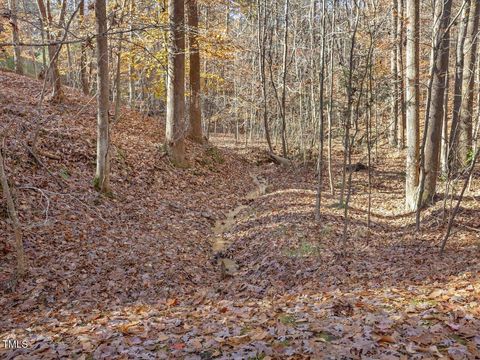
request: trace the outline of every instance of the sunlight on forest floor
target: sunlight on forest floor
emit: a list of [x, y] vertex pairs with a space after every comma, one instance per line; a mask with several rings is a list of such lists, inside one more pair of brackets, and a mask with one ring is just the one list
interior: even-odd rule
[[[28, 349], [0, 350], [1, 358], [146, 358], [255, 358], [264, 359], [313, 357], [357, 359], [365, 357], [383, 359], [436, 358], [473, 359], [480, 356], [480, 300], [479, 261], [478, 175], [462, 206], [457, 223], [443, 259], [438, 256], [438, 244], [444, 232], [441, 200], [423, 212], [421, 233], [415, 234], [414, 215], [405, 213], [403, 205], [403, 155], [395, 153], [372, 164], [372, 219], [367, 228], [367, 171], [354, 172], [347, 242], [343, 242], [344, 208], [338, 206], [338, 193], [330, 195], [327, 178], [324, 183], [320, 223], [314, 220], [316, 177], [312, 160], [306, 167], [300, 161], [292, 167], [274, 166], [265, 155], [265, 144], [248, 148], [226, 136], [211, 136], [215, 147], [187, 144], [190, 167], [178, 169], [159, 156], [158, 144], [162, 143], [163, 132], [151, 132], [158, 120], [132, 113], [113, 128], [114, 155], [112, 182], [115, 191], [113, 199], [101, 198], [91, 187], [92, 166], [86, 164], [95, 154], [95, 108], [88, 98], [72, 96], [67, 108], [47, 103], [47, 112], [58, 121], [47, 124], [41, 145], [44, 150], [62, 157], [45, 160], [53, 173], [64, 173], [68, 193], [51, 180], [49, 174], [31, 165], [19, 142], [11, 141], [6, 157], [17, 183], [22, 223], [38, 225], [24, 228], [26, 252], [30, 260], [30, 277], [10, 288], [2, 289], [0, 339], [27, 340]], [[31, 127], [32, 99], [42, 84], [3, 74], [5, 85], [0, 98], [22, 108], [21, 115], [10, 115], [19, 128], [15, 139], [22, 139], [21, 126]], [[235, 263], [237, 271], [224, 277], [211, 241], [217, 231], [222, 238], [221, 257]], [[15, 266], [12, 251], [0, 258], [2, 285]], [[45, 221], [44, 196], [38, 191], [23, 190], [26, 185], [40, 189], [49, 198], [48, 221]], [[340, 179], [342, 164], [334, 162], [333, 172], [336, 180]], [[341, 148], [335, 143], [334, 158], [340, 160]], [[10, 236], [9, 227], [1, 226], [2, 235]], [[27, 89], [23, 95], [8, 87]], [[357, 152], [353, 161], [361, 161], [363, 153]]]

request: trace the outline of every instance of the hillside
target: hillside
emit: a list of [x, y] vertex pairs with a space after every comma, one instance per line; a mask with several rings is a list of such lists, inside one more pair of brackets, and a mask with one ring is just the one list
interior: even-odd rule
[[[0, 350], [0, 357], [47, 359], [159, 359], [179, 358], [198, 359], [223, 358], [251, 359], [312, 358], [339, 359], [381, 359], [434, 358], [475, 359], [480, 357], [480, 312], [478, 195], [474, 192], [462, 205], [458, 226], [443, 258], [438, 258], [438, 242], [444, 232], [441, 201], [424, 212], [422, 232], [415, 234], [413, 215], [403, 211], [403, 175], [397, 171], [404, 164], [402, 154], [390, 154], [376, 160], [373, 171], [371, 227], [367, 228], [367, 173], [363, 171], [354, 174], [349, 240], [342, 242], [343, 208], [336, 207], [337, 195], [331, 195], [325, 183], [321, 223], [314, 220], [316, 175], [312, 166], [279, 167], [265, 160], [262, 149], [233, 146], [224, 138], [213, 139], [216, 146], [186, 143], [190, 165], [182, 170], [171, 165], [162, 152], [163, 128], [161, 121], [123, 108], [120, 121], [112, 125], [112, 197], [101, 196], [92, 188], [95, 165], [96, 117], [95, 100], [68, 88], [66, 101], [60, 104], [46, 103], [42, 112], [36, 107], [42, 83], [7, 72], [0, 72], [1, 131], [8, 128], [4, 146], [5, 161], [19, 212], [29, 264], [27, 279], [10, 283], [16, 261], [11, 247], [12, 231], [1, 202], [0, 242], [0, 339], [26, 339], [29, 349]], [[39, 128], [38, 152], [41, 164], [28, 153], [35, 129]], [[224, 241], [220, 256], [212, 245], [213, 237]], [[222, 269], [218, 256], [232, 261], [232, 269]], [[337, 162], [333, 168], [338, 179], [342, 166]]]

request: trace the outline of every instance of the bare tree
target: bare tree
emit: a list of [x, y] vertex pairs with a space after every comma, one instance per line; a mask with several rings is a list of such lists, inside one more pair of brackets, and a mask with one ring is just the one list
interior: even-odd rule
[[185, 45], [184, 22], [185, 9], [183, 0], [168, 0], [169, 20], [168, 49], [167, 101], [166, 130], [166, 139], [167, 151], [172, 161], [177, 165], [181, 166], [185, 164], [185, 146], [184, 142], [185, 122], [185, 53]]
[[419, 179], [419, 80], [419, 30], [420, 26], [419, 19], [419, 2], [415, 0], [406, 0], [407, 29], [406, 34], [407, 38], [406, 53], [406, 78], [407, 76], [406, 86], [407, 150], [406, 173], [406, 208], [411, 211], [415, 210], [417, 205], [417, 190]]
[[190, 101], [189, 106], [190, 128], [190, 137], [195, 141], [199, 143], [203, 142], [201, 109], [200, 96], [201, 98], [200, 67], [200, 53], [198, 41], [198, 27], [199, 21], [198, 17], [197, 0], [188, 0], [189, 51], [189, 57], [190, 67], [189, 71], [190, 87]]
[[478, 1], [472, 1], [471, 6], [467, 34], [465, 41], [464, 58], [461, 94], [462, 97], [457, 127], [455, 130], [453, 145], [454, 164], [453, 167], [458, 169], [467, 165], [468, 158], [472, 149], [472, 132], [473, 126], [472, 122], [473, 116], [473, 94], [477, 51], [480, 5]]
[[23, 74], [23, 62], [21, 56], [21, 47], [18, 45], [20, 41], [19, 31], [17, 17], [17, 5], [16, 0], [9, 0], [10, 19], [10, 23], [12, 28], [12, 40], [14, 52], [14, 62], [15, 72], [19, 74]]
[[460, 112], [463, 96], [462, 89], [464, 65], [464, 56], [465, 42], [467, 35], [471, 3], [471, 0], [465, 0], [462, 11], [461, 20], [459, 27], [458, 34], [456, 53], [455, 78], [454, 85], [454, 93], [453, 110], [449, 144], [450, 149], [449, 154], [449, 169], [454, 166], [457, 166], [459, 162], [457, 159], [458, 155], [456, 151], [458, 147], [458, 133], [460, 130], [459, 126], [460, 118]]
[[107, 28], [106, 5], [105, 0], [96, 0], [95, 5], [95, 11], [97, 31], [97, 69], [98, 67], [97, 79], [97, 162], [95, 182], [95, 187], [101, 192], [106, 194], [110, 193], [110, 158], [109, 109], [109, 62], [108, 49]]
[[[86, 45], [84, 41], [80, 45], [81, 49], [80, 50], [80, 81], [82, 90], [85, 95], [88, 95], [90, 91], [87, 70], [87, 64]], [[79, 7], [79, 27], [82, 28], [84, 24], [84, 19], [85, 5], [84, 0], [80, 0]]]
[[391, 64], [392, 85], [391, 94], [392, 117], [390, 121], [389, 141], [392, 146], [398, 146], [398, 141], [397, 137], [398, 135], [398, 128], [399, 106], [399, 92], [398, 87], [399, 87], [398, 64], [398, 49], [397, 45], [399, 41], [398, 36], [398, 0], [392, 0], [392, 41]]
[[[4, 162], [3, 154], [2, 153], [3, 149], [0, 149], [0, 183], [2, 192], [7, 204], [8, 211], [12, 224], [15, 236], [15, 245], [17, 260], [17, 273], [20, 278], [25, 275], [27, 266], [25, 257], [22, 233], [20, 225], [12, 195], [10, 189], [5, 169]], [[0, 141], [3, 143], [3, 137]]]
[[449, 32], [449, 26], [452, 4], [452, 0], [440, 0], [436, 2], [435, 17], [435, 31], [432, 51], [431, 68], [431, 76], [428, 100], [426, 115], [426, 127], [425, 132], [424, 165], [425, 187], [419, 191], [424, 193], [420, 197], [422, 202], [432, 198], [435, 194], [438, 175], [440, 156], [440, 145], [442, 133], [442, 129], [445, 94], [446, 76], [448, 70], [449, 58], [449, 45], [450, 41]]
[[[51, 32], [54, 25], [52, 14], [50, 7], [50, 2], [48, 2], [46, 7], [43, 0], [37, 0], [38, 7], [42, 20], [43, 26], [47, 28], [46, 33], [47, 39], [50, 43], [48, 46], [48, 51], [50, 75], [53, 90], [52, 93], [52, 101], [61, 101], [64, 97], [58, 65], [58, 48], [59, 44], [55, 44], [56, 36]], [[66, 8], [66, 0], [62, 1], [59, 23], [63, 25]]]

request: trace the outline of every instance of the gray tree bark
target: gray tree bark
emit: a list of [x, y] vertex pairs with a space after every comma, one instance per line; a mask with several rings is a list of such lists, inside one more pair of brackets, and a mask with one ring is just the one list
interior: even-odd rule
[[406, 0], [406, 7], [407, 24], [406, 31], [407, 40], [406, 47], [406, 117], [407, 139], [406, 181], [406, 210], [411, 211], [416, 210], [417, 202], [417, 190], [419, 179], [419, 80], [419, 2], [415, 0]]
[[185, 44], [184, 21], [185, 9], [183, 0], [168, 0], [169, 22], [168, 51], [167, 101], [166, 128], [166, 143], [167, 151], [173, 163], [182, 167], [185, 163], [185, 146], [184, 142], [185, 132], [185, 81]]
[[431, 199], [435, 195], [437, 182], [440, 158], [440, 144], [442, 133], [442, 127], [445, 95], [446, 75], [448, 70], [449, 58], [449, 45], [450, 41], [449, 32], [449, 26], [452, 4], [452, 0], [437, 0], [435, 22], [439, 22], [434, 37], [434, 46], [432, 50], [432, 61], [431, 65], [432, 69], [431, 73], [432, 77], [430, 103], [427, 107], [429, 110], [427, 114], [428, 118], [428, 126], [426, 130], [426, 140], [424, 154], [425, 187], [423, 193], [422, 202]]
[[95, 7], [97, 34], [97, 110], [97, 162], [95, 182], [95, 186], [101, 193], [110, 194], [110, 160], [109, 147], [110, 143], [109, 124], [109, 64], [107, 30], [106, 5], [105, 0], [96, 0]]

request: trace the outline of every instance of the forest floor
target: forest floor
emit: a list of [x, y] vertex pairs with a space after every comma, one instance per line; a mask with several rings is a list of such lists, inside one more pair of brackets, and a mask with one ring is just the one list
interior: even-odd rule
[[[1, 130], [8, 129], [4, 147], [5, 161], [19, 212], [29, 264], [28, 278], [11, 282], [15, 264], [11, 228], [0, 202], [0, 358], [77, 359], [239, 358], [244, 359], [312, 358], [337, 359], [480, 359], [480, 220], [478, 216], [480, 183], [476, 180], [464, 202], [444, 257], [439, 258], [438, 247], [445, 230], [442, 220], [442, 200], [423, 212], [421, 233], [415, 233], [414, 215], [403, 212], [404, 156], [381, 144], [372, 170], [372, 215], [370, 229], [367, 224], [368, 183], [367, 171], [354, 172], [348, 238], [343, 242], [344, 209], [337, 206], [341, 161], [334, 161], [336, 195], [330, 195], [327, 180], [323, 192], [321, 222], [314, 217], [316, 180], [314, 167], [297, 164], [288, 168], [269, 163], [262, 147], [245, 148], [228, 137], [213, 137], [211, 145], [186, 144], [190, 165], [183, 169], [174, 168], [162, 153], [163, 131], [159, 121], [125, 109], [119, 122], [112, 125], [112, 198], [97, 195], [92, 186], [95, 163], [95, 99], [84, 97], [70, 89], [63, 104], [46, 103], [42, 114], [36, 108], [42, 83], [0, 71], [0, 92]], [[41, 128], [38, 149], [41, 165], [27, 151], [37, 129]], [[25, 340], [26, 349], [5, 349], [3, 339]], [[229, 259], [235, 266], [223, 272], [218, 259]], [[221, 255], [212, 245], [221, 238], [223, 242]], [[335, 149], [333, 159], [342, 159], [340, 147]], [[359, 147], [354, 160], [364, 159]]]

